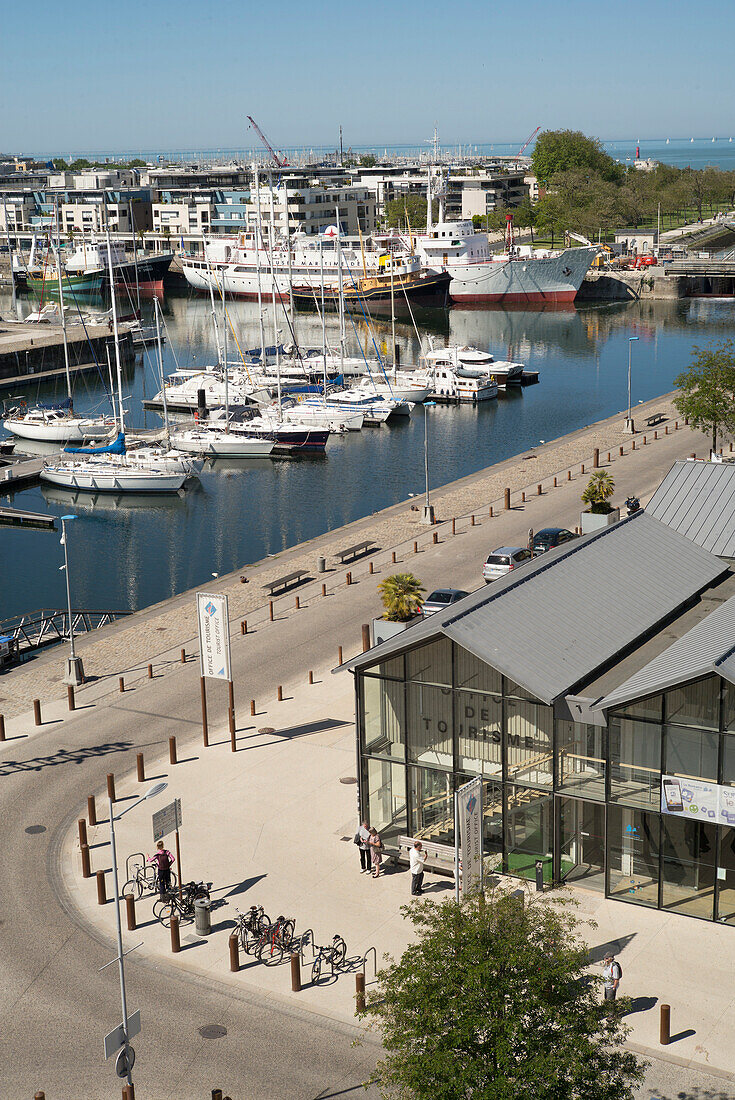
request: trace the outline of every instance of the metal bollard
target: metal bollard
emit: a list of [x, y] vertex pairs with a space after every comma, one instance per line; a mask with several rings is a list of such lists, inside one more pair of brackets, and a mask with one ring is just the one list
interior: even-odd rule
[[433, 543], [434, 545], [438, 544], [438, 532], [434, 531], [436, 532], [433, 532]]
[[181, 663], [186, 663], [186, 652], [184, 648], [182, 648], [180, 652], [180, 659]]
[[300, 609], [300, 598], [297, 594], [295, 597], [295, 609], [298, 610]]
[[636, 450], [636, 440], [634, 439], [633, 438], [631, 446], [631, 450], [634, 451]]
[[525, 491], [522, 491], [521, 495], [521, 499], [522, 503], [525, 503], [526, 501], [526, 496]]
[[644, 435], [642, 440], [643, 446], [647, 445], [647, 437]]
[[34, 721], [35, 725], [39, 727], [42, 723], [41, 712], [41, 705], [39, 699], [34, 699], [33, 701]]
[[369, 574], [372, 575], [374, 574], [374, 562], [370, 561], [372, 562], [369, 562]]
[[180, 948], [179, 920], [176, 915], [172, 915], [170, 923], [171, 947], [172, 953], [180, 953]]
[[364, 972], [359, 972], [355, 974], [356, 997], [356, 1012], [359, 1013], [365, 1012], [365, 976]]
[[658, 438], [658, 433], [655, 429], [654, 434], [654, 440], [657, 440]]
[[475, 516], [473, 513], [471, 516], [470, 523], [471, 527], [475, 527]]
[[153, 678], [153, 666], [150, 662], [147, 667], [148, 676], [149, 680]]
[[5, 719], [3, 715], [0, 714], [0, 742], [5, 741], [6, 739]]
[[418, 554], [418, 545], [417, 541], [414, 541], [413, 546], [413, 550], [414, 554]]
[[169, 760], [171, 765], [177, 764], [177, 755], [176, 736], [170, 736], [168, 740], [169, 746]]
[[250, 715], [255, 717], [256, 713], [256, 704], [254, 699], [251, 699], [250, 704]]
[[352, 584], [352, 574], [350, 570], [346, 574], [346, 583], [348, 586]]
[[571, 470], [568, 470], [567, 475], [567, 480], [568, 482], [572, 480]]
[[120, 676], [119, 679], [119, 689], [120, 693], [124, 693], [125, 691], [125, 686], [124, 677]]
[[216, 1088], [211, 1091], [211, 1100], [223, 1100], [223, 1094], [222, 1089]]
[[115, 778], [113, 773], [107, 773], [107, 791], [108, 797], [113, 803], [116, 801], [115, 786]]
[[239, 942], [237, 933], [233, 933], [230, 934], [228, 942], [229, 944], [229, 956], [230, 972], [239, 972], [240, 967], [239, 956]]
[[137, 782], [145, 782], [144, 756], [143, 752], [136, 754], [136, 762]]
[[323, 583], [322, 586], [321, 593], [322, 597], [326, 597], [327, 593], [326, 587], [326, 583]]
[[281, 685], [278, 685], [277, 690], [277, 701], [281, 702], [282, 700], [283, 702], [283, 690]]
[[670, 1041], [670, 1005], [661, 1003], [660, 1008], [660, 1035], [659, 1039], [660, 1045], [669, 1045]]
[[611, 452], [608, 452], [607, 456], [607, 460], [608, 464], [611, 463]]
[[621, 446], [619, 446], [619, 457], [623, 457], [624, 455], [624, 448], [621, 444]]
[[247, 620], [242, 620], [241, 623], [241, 635], [246, 635], [247, 633]]
[[365, 652], [371, 648], [370, 629], [369, 624], [362, 624], [362, 640], [363, 652]]
[[308, 674], [308, 683], [313, 686], [314, 681], [313, 677], [314, 677], [313, 671], [310, 670]]
[[301, 992], [302, 987], [301, 982], [301, 975], [300, 958], [298, 953], [292, 953], [290, 957], [291, 977], [291, 990], [296, 993]]
[[489, 508], [489, 518], [493, 518], [494, 516], [493, 506], [491, 505]]
[[553, 482], [553, 487], [558, 487], [558, 483], [557, 478], [555, 475]]
[[594, 448], [593, 457], [593, 468], [599, 468], [599, 448]]
[[81, 848], [82, 877], [87, 879], [91, 877], [91, 871], [90, 852], [88, 844], [85, 843]]
[[125, 895], [125, 900], [127, 924], [128, 930], [132, 931], [136, 930], [135, 899], [133, 894], [129, 893]]
[[340, 667], [343, 663], [343, 650], [341, 645], [339, 646], [338, 647], [338, 664]]
[[122, 1100], [135, 1100], [134, 1084], [123, 1084], [122, 1093]]
[[269, 621], [274, 621], [274, 604], [272, 598], [269, 602]]
[[392, 564], [396, 564], [396, 551], [393, 551], [392, 554]]
[[96, 806], [95, 797], [93, 796], [88, 796], [87, 803], [87, 814], [89, 825], [94, 827], [97, 823], [96, 812]]
[[42, 1090], [38, 1090], [34, 1095], [34, 1100], [45, 1100], [45, 1092]]
[[68, 711], [75, 711], [75, 701], [74, 684], [67, 684], [67, 697]]
[[83, 846], [88, 844], [86, 820], [83, 818], [78, 819], [78, 832], [80, 849]]
[[505, 510], [510, 510], [511, 506], [511, 489], [506, 487], [504, 491], [504, 504]]
[[542, 485], [538, 483], [537, 488], [537, 496], [541, 496], [542, 494]]
[[106, 894], [105, 875], [104, 870], [99, 870], [96, 872], [97, 894], [98, 905], [105, 905], [107, 902]]
[[452, 518], [452, 535], [456, 535], [456, 518]]
[[585, 471], [585, 466], [583, 463], [581, 466], [581, 474], [584, 475]]

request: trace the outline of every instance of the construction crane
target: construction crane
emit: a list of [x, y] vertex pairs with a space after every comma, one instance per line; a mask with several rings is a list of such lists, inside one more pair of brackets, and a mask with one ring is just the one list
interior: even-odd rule
[[263, 132], [255, 121], [251, 115], [246, 117], [256, 132], [262, 143], [268, 151], [273, 161], [278, 168], [283, 168], [288, 166], [288, 162], [282, 152], [278, 152], [273, 148]]
[[541, 130], [541, 126], [539, 125], [522, 145], [519, 150], [517, 156], [520, 157], [539, 132]]

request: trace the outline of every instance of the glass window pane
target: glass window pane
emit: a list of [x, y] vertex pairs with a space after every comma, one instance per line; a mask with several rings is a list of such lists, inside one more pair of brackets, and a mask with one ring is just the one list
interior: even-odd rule
[[713, 914], [715, 874], [715, 825], [696, 820], [663, 815], [662, 908], [712, 920]]
[[718, 894], [716, 920], [735, 926], [735, 828], [721, 827], [720, 860], [718, 874]]
[[544, 881], [551, 882], [552, 875], [553, 823], [553, 795], [520, 787], [508, 786], [506, 790], [506, 853], [504, 870], [509, 874], [535, 880], [535, 862], [540, 858], [544, 864]]
[[544, 705], [507, 698], [505, 705], [506, 710], [507, 778], [538, 786], [553, 786], [553, 709]]
[[712, 676], [703, 680], [671, 690], [665, 695], [666, 713], [666, 722], [675, 724], [715, 729], [719, 729], [719, 677]]
[[504, 695], [529, 700], [534, 700], [535, 698], [525, 688], [506, 677], [505, 680], [505, 688]]
[[724, 689], [723, 718], [723, 728], [726, 730], [735, 731], [735, 686], [727, 681], [722, 681], [722, 685]]
[[618, 709], [610, 712], [613, 716], [625, 716], [641, 718], [646, 718], [658, 721], [662, 721], [662, 710], [663, 696], [659, 694], [646, 699], [640, 700], [625, 704]]
[[375, 665], [366, 667], [363, 672], [384, 678], [401, 680], [404, 679], [404, 657], [403, 654]]
[[[735, 735], [731, 734], [722, 734], [723, 747], [722, 754], [723, 759], [722, 768], [722, 784], [725, 785], [735, 786]], [[735, 820], [731, 823], [735, 826]]]
[[455, 683], [457, 687], [475, 691], [502, 694], [502, 677], [497, 671], [479, 659], [473, 654], [459, 646], [455, 646]]
[[665, 726], [665, 771], [669, 774], [689, 778], [701, 778], [716, 782], [718, 766], [718, 748], [719, 734], [693, 729], [684, 729], [673, 726]]
[[393, 681], [386, 681], [371, 677], [363, 677], [361, 681], [361, 731], [363, 750], [367, 754], [389, 756], [403, 759], [405, 752], [404, 701], [404, 684]]
[[578, 883], [586, 888], [604, 892], [605, 844], [605, 809], [603, 805], [570, 798], [561, 798], [560, 803], [561, 832], [560, 837], [560, 868], [563, 881]]
[[606, 730], [602, 727], [580, 723], [574, 723], [558, 720], [556, 724], [559, 767], [559, 787], [569, 793], [577, 794], [583, 797], [605, 801], [605, 740]]
[[610, 896], [639, 905], [658, 907], [659, 854], [659, 815], [617, 806], [609, 806], [607, 824], [608, 848], [608, 891]]
[[661, 727], [653, 723], [645, 723], [623, 718], [610, 719], [608, 732], [610, 763], [610, 799], [647, 808], [660, 807], [660, 773]]
[[[483, 861], [484, 873], [488, 875], [502, 872], [502, 855], [503, 841], [502, 818], [502, 784], [497, 782], [483, 780]], [[460, 786], [475, 777], [473, 774], [461, 772], [457, 776], [457, 785]]]
[[485, 774], [502, 777], [502, 701], [499, 696], [483, 695], [464, 691], [455, 693], [455, 727], [457, 734], [458, 767], [471, 775]]
[[447, 638], [442, 638], [430, 644], [410, 651], [406, 655], [406, 676], [408, 680], [441, 685], [452, 687], [452, 644]]
[[453, 768], [452, 710], [453, 694], [451, 690], [411, 682], [406, 688], [408, 749], [409, 759], [415, 762], [449, 769]]
[[441, 844], [454, 845], [454, 819], [452, 778], [449, 773], [437, 771], [428, 768], [410, 767], [411, 808], [410, 821], [410, 836]]
[[363, 808], [363, 816], [370, 826], [375, 827], [380, 834], [384, 844], [397, 847], [397, 837], [406, 834], [406, 809], [405, 766], [388, 761], [363, 758], [363, 788], [365, 796], [365, 804]]

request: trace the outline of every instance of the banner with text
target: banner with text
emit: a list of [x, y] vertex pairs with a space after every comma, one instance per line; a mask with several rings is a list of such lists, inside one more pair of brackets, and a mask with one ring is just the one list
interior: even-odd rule
[[229, 630], [228, 600], [226, 596], [203, 593], [197, 593], [197, 610], [200, 652], [201, 676], [231, 681], [230, 641]]
[[661, 809], [663, 813], [733, 826], [735, 822], [735, 788], [703, 780], [686, 778], [663, 774], [662, 778], [661, 791]]
[[458, 790], [459, 820], [461, 855], [461, 894], [463, 898], [482, 889], [483, 881], [482, 848], [482, 822], [483, 818], [482, 779], [478, 777], [465, 784]]

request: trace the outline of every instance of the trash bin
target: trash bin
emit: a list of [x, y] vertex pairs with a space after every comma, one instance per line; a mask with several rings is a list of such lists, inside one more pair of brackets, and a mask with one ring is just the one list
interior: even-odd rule
[[207, 898], [203, 898], [194, 900], [195, 926], [195, 930], [198, 935], [204, 936], [211, 934], [211, 901]]
[[319, 573], [324, 573], [326, 570], [326, 561], [325, 557], [319, 557], [317, 564], [317, 569]]

